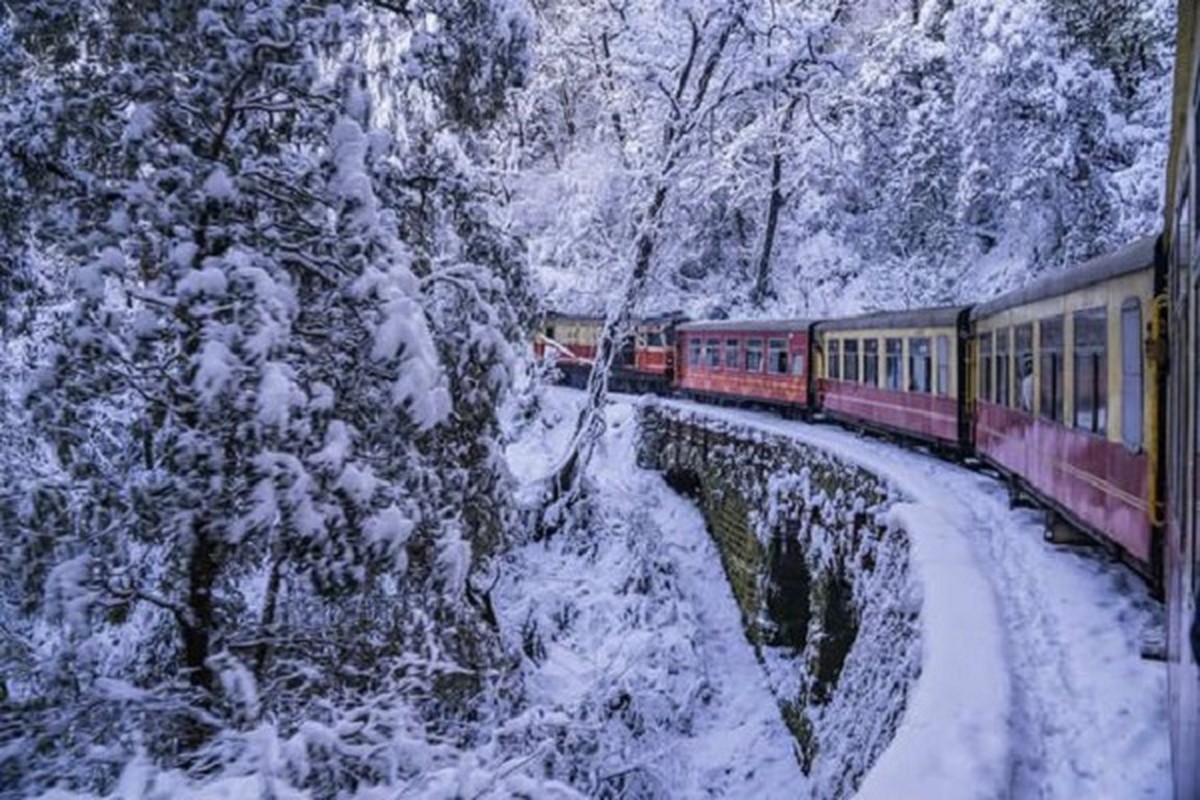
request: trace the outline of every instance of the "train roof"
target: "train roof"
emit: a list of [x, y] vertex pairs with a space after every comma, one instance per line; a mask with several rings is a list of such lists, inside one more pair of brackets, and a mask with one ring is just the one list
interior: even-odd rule
[[813, 321], [805, 319], [789, 319], [777, 320], [719, 320], [697, 321], [679, 325], [677, 329], [681, 332], [774, 332], [807, 331]]
[[960, 314], [971, 306], [939, 306], [933, 307], [893, 311], [881, 311], [856, 316], [826, 320], [819, 323], [818, 328], [823, 331], [850, 330], [862, 330], [892, 328], [947, 327], [955, 327]]
[[[600, 324], [605, 323], [607, 318], [603, 315], [589, 314], [579, 314], [554, 310], [544, 312], [543, 318], [547, 321], [561, 321], [584, 322]], [[681, 311], [672, 311], [641, 317], [635, 320], [635, 325], [669, 324], [686, 318]]]
[[1065, 295], [1119, 277], [1149, 268], [1154, 264], [1157, 236], [1151, 234], [1119, 250], [1041, 278], [1020, 289], [1008, 292], [994, 299], [976, 306], [972, 313], [972, 319], [990, 316], [999, 312], [1043, 299]]

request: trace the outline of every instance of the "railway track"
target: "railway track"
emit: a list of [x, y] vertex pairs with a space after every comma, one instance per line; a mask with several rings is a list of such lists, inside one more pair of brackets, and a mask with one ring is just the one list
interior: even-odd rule
[[[1004, 485], [987, 476], [924, 454], [831, 427], [784, 420], [766, 413], [669, 400], [690, 411], [795, 438], [837, 453], [875, 471], [943, 518], [926, 520], [931, 525], [947, 522], [963, 532], [995, 598], [1001, 619], [1005, 673], [1011, 685], [1008, 731], [1007, 796], [1015, 798], [1168, 797], [1171, 783], [1164, 665], [1140, 658], [1142, 632], [1162, 625], [1163, 611], [1139, 577], [1099, 549], [1057, 546], [1045, 542], [1038, 511], [1010, 508]], [[971, 647], [972, 631], [963, 631], [962, 647]]]

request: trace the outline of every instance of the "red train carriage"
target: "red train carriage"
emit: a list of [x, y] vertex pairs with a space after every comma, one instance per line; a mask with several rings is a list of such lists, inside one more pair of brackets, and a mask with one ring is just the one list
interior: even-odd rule
[[808, 404], [808, 359], [810, 322], [804, 320], [778, 321], [716, 321], [688, 323], [678, 326], [678, 367], [675, 388], [689, 395], [704, 398], [757, 402], [799, 412], [805, 411]]
[[974, 340], [972, 344], [975, 449], [978, 456], [1006, 473], [1014, 485], [1034, 495], [1074, 526], [1116, 544], [1152, 580], [1159, 574], [1152, 519], [1157, 441], [1151, 434], [1151, 412], [1155, 406], [1155, 383], [1144, 362], [1146, 321], [1153, 307], [1156, 240], [1152, 236], [1114, 253], [1040, 281], [975, 308], [972, 314]]
[[820, 403], [825, 417], [880, 431], [912, 437], [961, 453], [969, 447], [968, 432], [961, 422], [960, 406], [964, 393], [963, 347], [968, 309], [964, 307], [944, 307], [928, 309], [877, 313], [845, 319], [825, 321], [816, 324], [817, 358], [820, 362]]
[[1165, 440], [1168, 452], [1165, 466], [1167, 531], [1165, 551], [1165, 579], [1168, 608], [1168, 661], [1175, 795], [1177, 799], [1200, 797], [1200, 378], [1200, 244], [1200, 165], [1198, 103], [1200, 99], [1200, 29], [1195, 2], [1180, 0], [1171, 141], [1167, 174], [1166, 213], [1163, 237], [1168, 273], [1165, 284], [1170, 342]]

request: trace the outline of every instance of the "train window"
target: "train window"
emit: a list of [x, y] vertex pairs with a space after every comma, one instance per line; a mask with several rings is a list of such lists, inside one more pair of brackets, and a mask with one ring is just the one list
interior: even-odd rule
[[843, 378], [848, 381], [858, 382], [859, 378], [859, 341], [856, 339], [845, 339], [843, 347]]
[[768, 371], [775, 374], [787, 374], [788, 370], [788, 360], [787, 341], [784, 339], [770, 339], [768, 342]]
[[708, 338], [705, 343], [705, 364], [710, 369], [716, 369], [720, 364], [720, 356], [719, 349], [720, 343], [719, 339], [713, 338]]
[[992, 348], [993, 336], [990, 332], [979, 335], [979, 358], [978, 362], [980, 373], [978, 385], [979, 389], [979, 399], [990, 403], [994, 400], [993, 389], [993, 371]]
[[1104, 306], [1075, 312], [1074, 317], [1074, 426], [1094, 433], [1104, 433], [1107, 421], [1107, 310]]
[[805, 353], [795, 353], [792, 357], [793, 374], [797, 376], [805, 375]]
[[701, 363], [701, 342], [699, 338], [693, 337], [689, 337], [689, 353], [688, 364], [692, 367], [699, 367]]
[[885, 386], [889, 389], [899, 391], [902, 385], [902, 340], [898, 338], [887, 338], [885, 342]]
[[1128, 298], [1123, 303], [1121, 312], [1122, 362], [1121, 385], [1122, 439], [1128, 448], [1134, 451], [1139, 450], [1142, 444], [1143, 426], [1143, 401], [1142, 326], [1140, 302], [1137, 298]]
[[926, 337], [908, 339], [909, 349], [909, 383], [908, 390], [912, 392], [930, 393], [932, 389], [932, 357], [930, 339]]
[[827, 344], [827, 377], [836, 380], [841, 378], [840, 342], [836, 339], [830, 339]]
[[1034, 396], [1033, 359], [1033, 329], [1032, 322], [1014, 327], [1015, 376], [1016, 380], [1016, 399], [1019, 409], [1026, 413], [1032, 413]]
[[724, 365], [726, 369], [733, 370], [737, 370], [741, 362], [740, 343], [739, 339], [728, 339], [725, 341], [724, 358]]
[[555, 330], [554, 326], [550, 325], [545, 327], [545, 331], [544, 335], [546, 339], [554, 340], [555, 336]]
[[995, 399], [997, 404], [1003, 406], [1012, 406], [1010, 377], [1011, 373], [1010, 344], [1010, 329], [1004, 328], [995, 332], [996, 388]]
[[762, 368], [763, 350], [763, 339], [749, 339], [746, 344], [746, 370], [750, 372], [761, 372]]
[[936, 338], [937, 376], [937, 394], [941, 396], [948, 396], [950, 392], [950, 352], [949, 337], [943, 335]]
[[1063, 343], [1063, 317], [1057, 316], [1039, 321], [1039, 344], [1040, 356], [1038, 365], [1040, 386], [1039, 397], [1039, 414], [1046, 419], [1063, 422]]
[[877, 388], [879, 381], [879, 339], [866, 339], [863, 343], [863, 382], [868, 385]]
[[646, 343], [648, 347], [662, 347], [664, 343], [662, 333], [657, 331], [653, 331], [646, 334]]

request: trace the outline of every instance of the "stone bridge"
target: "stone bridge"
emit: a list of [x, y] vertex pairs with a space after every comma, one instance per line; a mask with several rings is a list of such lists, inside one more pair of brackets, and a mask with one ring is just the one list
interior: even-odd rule
[[677, 407], [668, 401], [646, 399], [639, 409], [639, 466], [662, 471], [671, 487], [693, 498], [702, 510], [743, 616], [745, 630], [771, 680], [784, 719], [796, 737], [799, 763], [829, 797], [850, 795], [895, 732], [920, 666], [916, 593], [909, 570], [908, 536], [888, 512], [901, 498], [898, 491], [870, 473], [827, 452], [786, 437], [740, 427]]

